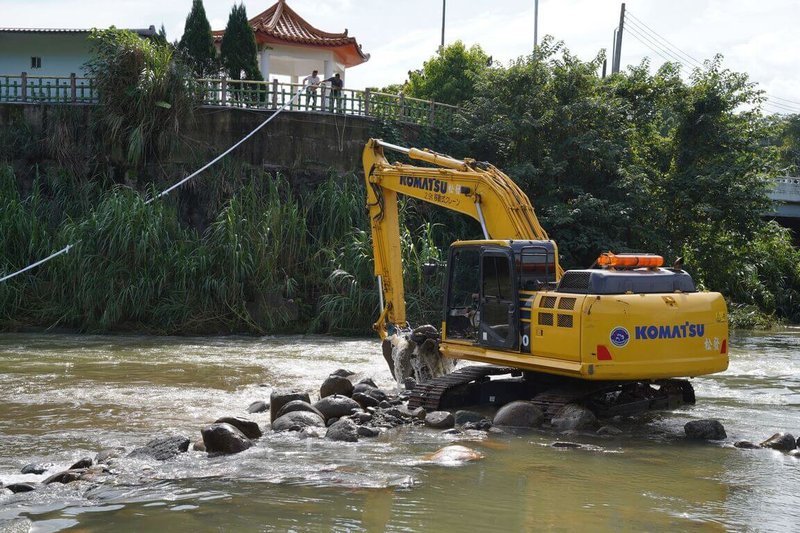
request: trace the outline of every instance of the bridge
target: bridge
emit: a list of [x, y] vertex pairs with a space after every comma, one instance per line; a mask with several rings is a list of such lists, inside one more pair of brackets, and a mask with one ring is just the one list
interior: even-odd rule
[[775, 179], [775, 186], [769, 194], [769, 198], [773, 201], [773, 210], [766, 216], [784, 219], [788, 222], [796, 224], [800, 223], [800, 177], [783, 177]]
[[[368, 89], [362, 90], [342, 89], [339, 94], [334, 93], [330, 85], [321, 84], [314, 93], [307, 93], [302, 85], [272, 81], [260, 81], [217, 79], [201, 79], [197, 81], [202, 106], [241, 108], [252, 110], [275, 110], [290, 102], [298, 91], [303, 91], [302, 95], [289, 106], [288, 111], [317, 112], [383, 119], [402, 123], [446, 128], [452, 125], [458, 110], [456, 106], [408, 97], [402, 94], [388, 94]], [[18, 76], [0, 75], [0, 103], [63, 104], [95, 104], [99, 101], [96, 86], [93, 79], [74, 75], [61, 77], [53, 76], [33, 76], [23, 72]]]

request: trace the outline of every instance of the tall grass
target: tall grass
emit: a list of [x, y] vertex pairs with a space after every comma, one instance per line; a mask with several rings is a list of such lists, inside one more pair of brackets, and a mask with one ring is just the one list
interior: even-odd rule
[[[368, 334], [378, 312], [378, 296], [373, 273], [372, 253], [362, 180], [355, 176], [332, 177], [306, 190], [293, 189], [285, 178], [256, 169], [231, 167], [179, 196], [146, 204], [155, 191], [140, 192], [118, 185], [102, 191], [103, 181], [74, 180], [67, 175], [40, 175], [30, 196], [22, 199], [10, 168], [0, 171], [0, 246], [0, 267], [4, 273], [16, 269], [70, 243], [78, 243], [68, 254], [0, 286], [0, 329], [12, 329], [24, 326], [63, 327], [86, 331], [134, 330], [161, 333], [207, 333], [240, 332], [261, 333], [318, 331], [345, 334]], [[429, 223], [402, 232], [402, 240], [409, 314], [413, 322], [438, 322], [441, 280], [424, 278], [421, 265], [443, 258], [436, 239], [446, 232], [443, 224]], [[188, 214], [197, 210], [198, 199], [220, 205], [218, 213], [206, 224], [193, 224]], [[420, 215], [406, 202], [401, 208], [403, 219], [416, 222]]]

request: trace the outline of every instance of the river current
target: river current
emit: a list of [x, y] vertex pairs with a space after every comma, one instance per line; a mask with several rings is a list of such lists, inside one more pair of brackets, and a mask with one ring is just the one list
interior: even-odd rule
[[[739, 334], [732, 337], [730, 370], [694, 380], [698, 404], [618, 422], [622, 436], [562, 435], [546, 430], [486, 435], [480, 431], [456, 436], [418, 427], [396, 429], [358, 443], [342, 443], [267, 432], [254, 447], [238, 455], [212, 458], [192, 450], [171, 461], [121, 459], [114, 468], [116, 475], [101, 483], [52, 484], [29, 493], [11, 494], [0, 489], [0, 531], [497, 531], [797, 531], [800, 527], [800, 461], [773, 450], [740, 450], [731, 445], [737, 440], [761, 441], [778, 431], [800, 434], [800, 330], [771, 334]], [[247, 415], [246, 408], [254, 400], [268, 400], [272, 387], [293, 387], [315, 392], [330, 372], [344, 367], [389, 389], [393, 385], [376, 340], [344, 340], [318, 336], [193, 338], [24, 334], [0, 336], [0, 483], [35, 482], [107, 447], [138, 447], [165, 430], [198, 439], [200, 428], [222, 416], [246, 416], [265, 426], [269, 413]], [[683, 438], [683, 424], [696, 418], [716, 418], [724, 424], [729, 437], [721, 443], [694, 443]], [[428, 461], [427, 455], [454, 442], [483, 454], [479, 461], [443, 465]], [[44, 475], [19, 473], [27, 463], [52, 464]], [[553, 442], [569, 440], [581, 448], [555, 448]]]

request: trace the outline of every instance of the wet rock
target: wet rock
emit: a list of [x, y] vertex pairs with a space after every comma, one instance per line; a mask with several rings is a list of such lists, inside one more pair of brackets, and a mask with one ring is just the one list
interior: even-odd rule
[[321, 412], [314, 407], [309, 403], [302, 400], [293, 400], [282, 407], [277, 416], [279, 418], [284, 415], [291, 412], [300, 411], [304, 411], [311, 412], [318, 415], [323, 418], [324, 418]]
[[110, 472], [106, 466], [102, 465], [98, 465], [86, 468], [79, 478], [80, 480], [96, 482], [102, 481], [108, 478]]
[[19, 493], [30, 492], [35, 490], [35, 485], [28, 483], [12, 483], [4, 488], [10, 490], [13, 494]]
[[91, 467], [93, 464], [93, 459], [89, 457], [86, 457], [81, 459], [75, 463], [71, 466], [70, 466], [69, 470], [84, 469]]
[[257, 439], [262, 436], [262, 432], [257, 423], [247, 419], [238, 417], [222, 417], [214, 422], [215, 424], [222, 423], [226, 423], [231, 425], [236, 428], [249, 439]]
[[465, 462], [479, 460], [484, 456], [476, 451], [464, 446], [458, 445], [451, 445], [440, 449], [426, 457], [427, 460], [441, 464], [456, 464]]
[[553, 443], [552, 442], [551, 446], [557, 448], [580, 448], [583, 446], [582, 445], [572, 442], [568, 442], [558, 441]]
[[275, 390], [271, 393], [270, 400], [270, 421], [273, 422], [278, 418], [278, 414], [283, 406], [293, 400], [301, 400], [307, 403], [310, 403], [309, 393], [296, 390], [283, 390]]
[[371, 389], [367, 391], [367, 394], [379, 402], [385, 401], [388, 399], [388, 395], [383, 391], [379, 389]]
[[761, 449], [761, 446], [755, 443], [748, 441], [738, 441], [734, 443], [734, 447], [742, 449]]
[[361, 407], [356, 401], [346, 396], [338, 395], [332, 395], [321, 399], [313, 405], [323, 416], [327, 420], [331, 418], [337, 417], [341, 418], [352, 414], [354, 410], [360, 411]]
[[104, 464], [113, 459], [119, 458], [123, 456], [125, 452], [125, 449], [120, 447], [115, 447], [102, 450], [96, 454], [94, 461], [98, 464]]
[[354, 387], [351, 381], [345, 377], [334, 375], [330, 375], [323, 383], [320, 389], [320, 398], [323, 398], [334, 395], [341, 395], [349, 397], [353, 395]]
[[722, 440], [728, 437], [723, 425], [718, 420], [710, 419], [704, 419], [687, 422], [684, 426], [685, 433], [688, 438], [694, 440]]
[[411, 411], [412, 415], [415, 419], [422, 420], [424, 421], [425, 417], [427, 413], [425, 409], [422, 407], [418, 407]]
[[404, 388], [409, 391], [414, 389], [417, 385], [417, 381], [412, 377], [408, 377], [404, 380], [403, 384]]
[[479, 422], [485, 418], [484, 416], [479, 413], [473, 411], [465, 410], [459, 410], [455, 412], [454, 419], [455, 425], [460, 426], [472, 422]]
[[795, 436], [787, 433], [776, 433], [760, 444], [763, 447], [783, 451], [789, 451], [797, 448]]
[[380, 402], [379, 403], [379, 407], [383, 409], [387, 409], [391, 407], [392, 405], [389, 401], [385, 400], [384, 400]]
[[307, 439], [312, 438], [319, 439], [324, 437], [326, 432], [324, 428], [316, 427], [305, 427], [298, 432], [298, 437], [301, 439]]
[[464, 434], [463, 430], [459, 428], [451, 428], [441, 431], [441, 435], [454, 436], [459, 436]]
[[329, 440], [335, 441], [354, 442], [358, 442], [358, 426], [352, 421], [348, 419], [340, 419], [328, 428], [325, 438]]
[[371, 413], [365, 412], [356, 413], [352, 414], [349, 418], [358, 424], [365, 424], [373, 420], [373, 416]]
[[264, 401], [255, 401], [251, 403], [248, 407], [246, 411], [251, 414], [264, 412], [270, 409], [270, 404]]
[[335, 417], [328, 419], [325, 424], [327, 426], [325, 427], [330, 427], [339, 421], [339, 417]]
[[437, 328], [432, 325], [423, 325], [418, 327], [413, 330], [410, 336], [410, 340], [419, 345], [423, 344], [426, 340], [431, 339], [435, 340], [439, 338], [439, 334]]
[[383, 339], [381, 346], [382, 350], [382, 354], [389, 368], [390, 372], [394, 377], [395, 374], [394, 361], [393, 354], [394, 350], [394, 346], [391, 338], [388, 337]]
[[252, 443], [241, 431], [232, 425], [227, 423], [215, 423], [203, 428], [201, 432], [206, 451], [211, 454], [234, 454], [239, 453], [251, 447]]
[[795, 449], [788, 452], [788, 455], [794, 458], [800, 459], [800, 449]]
[[582, 430], [595, 427], [597, 423], [597, 419], [593, 412], [587, 408], [583, 406], [575, 404], [567, 404], [558, 411], [552, 419], [551, 423], [553, 427], [561, 431], [574, 430]]
[[355, 375], [355, 372], [350, 371], [345, 369], [338, 369], [335, 371], [330, 375], [346, 378]]
[[385, 414], [399, 419], [408, 419], [412, 418], [412, 414], [405, 405], [397, 405], [389, 408], [385, 410]]
[[85, 469], [78, 469], [74, 470], [68, 470], [56, 473], [45, 479], [42, 483], [44, 485], [48, 485], [52, 483], [58, 483], [67, 484], [79, 480], [81, 476], [85, 471]]
[[493, 425], [499, 426], [531, 428], [541, 426], [544, 416], [541, 410], [535, 405], [529, 402], [523, 401], [515, 401], [501, 407], [493, 419]]
[[38, 475], [42, 474], [47, 471], [49, 467], [54, 466], [50, 463], [46, 464], [36, 463], [31, 463], [22, 467], [21, 472], [23, 474], [34, 474]]
[[[418, 382], [424, 382], [436, 377], [450, 373], [454, 369], [455, 361], [442, 357], [437, 344], [438, 333], [434, 336], [432, 332], [436, 329], [431, 326], [420, 326], [408, 338], [398, 335], [394, 335], [388, 338], [392, 344], [393, 375], [397, 383], [404, 383], [406, 378], [412, 377]], [[420, 341], [420, 343], [415, 342], [412, 337]]]
[[205, 452], [207, 451], [205, 444], [202, 439], [195, 440], [192, 444], [192, 448], [194, 451]]
[[190, 443], [190, 439], [183, 436], [168, 436], [151, 440], [142, 447], [134, 449], [128, 456], [132, 458], [141, 457], [151, 457], [157, 460], [162, 461], [167, 460], [187, 451]]
[[370, 438], [379, 436], [380, 432], [378, 429], [366, 426], [358, 426], [357, 432], [359, 436]]
[[454, 417], [452, 413], [445, 411], [434, 411], [427, 414], [425, 418], [425, 425], [435, 429], [439, 429], [452, 428], [454, 424]]
[[315, 413], [307, 411], [292, 411], [276, 419], [272, 424], [272, 429], [277, 432], [286, 431], [299, 431], [308, 427], [316, 427], [325, 428], [325, 422], [323, 417]]
[[492, 426], [492, 422], [487, 418], [483, 418], [483, 419], [476, 421], [467, 422], [462, 425], [462, 429], [466, 431], [471, 430], [488, 431]]
[[379, 401], [369, 395], [361, 392], [357, 392], [352, 394], [352, 399], [356, 401], [363, 409], [367, 409], [369, 407], [378, 407]]
[[374, 381], [373, 379], [368, 377], [363, 379], [358, 382], [359, 385], [366, 385], [374, 389], [377, 389], [378, 387]]
[[602, 435], [615, 436], [620, 435], [624, 432], [615, 426], [611, 425], [604, 425], [597, 430], [597, 435]]

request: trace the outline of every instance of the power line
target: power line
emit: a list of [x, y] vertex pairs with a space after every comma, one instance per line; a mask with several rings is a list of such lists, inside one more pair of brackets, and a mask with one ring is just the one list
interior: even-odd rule
[[657, 32], [651, 28], [634, 14], [627, 10], [627, 14], [632, 18], [629, 22], [637, 26], [644, 26], [643, 31], [648, 31], [662, 41], [669, 48], [674, 49], [690, 61], [694, 63], [698, 66], [703, 67], [703, 63], [684, 51], [662, 36]]
[[[658, 54], [667, 61], [672, 62], [676, 62], [684, 66], [686, 66], [684, 62], [678, 57], [673, 54], [668, 50], [661, 47], [647, 36], [645, 34], [641, 33], [630, 25], [627, 29], [633, 36], [643, 44]], [[651, 44], [649, 45], [642, 40], [645, 40]]]
[[642, 38], [638, 37], [635, 33], [628, 28], [630, 35], [646, 47], [663, 58], [666, 62], [671, 62], [673, 60], [663, 54], [657, 49], [645, 42]]

